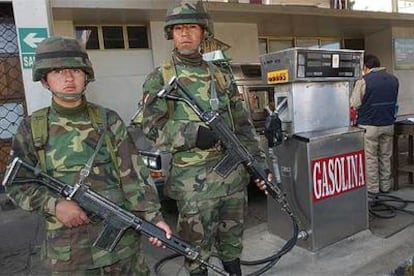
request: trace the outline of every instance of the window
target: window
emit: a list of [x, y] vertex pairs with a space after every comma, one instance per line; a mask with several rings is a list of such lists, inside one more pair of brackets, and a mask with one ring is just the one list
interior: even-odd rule
[[363, 50], [365, 49], [365, 44], [364, 39], [344, 39], [344, 48], [346, 49]]
[[296, 47], [313, 48], [319, 48], [319, 39], [317, 38], [296, 38], [295, 45]]
[[102, 26], [102, 30], [104, 43], [104, 48], [107, 49], [120, 49], [125, 48], [124, 41], [123, 31], [121, 26]]
[[99, 49], [98, 27], [92, 26], [77, 26], [79, 27], [75, 27], [76, 39], [79, 41], [83, 41], [83, 40], [87, 41], [86, 45], [86, 49]]
[[293, 42], [292, 38], [259, 38], [259, 48], [260, 54], [265, 54], [265, 53], [278, 51], [289, 48], [293, 47]]
[[281, 39], [275, 40], [271, 39], [273, 40], [269, 40], [269, 52], [273, 52], [282, 50], [293, 47], [293, 43], [292, 39]]
[[282, 50], [293, 47], [313, 48], [334, 49], [353, 49], [364, 50], [364, 40], [357, 38], [353, 39], [337, 37], [284, 37], [259, 37], [259, 45], [260, 55], [268, 53]]
[[148, 41], [148, 39], [146, 27], [142, 26], [127, 26], [127, 32], [128, 38], [129, 48], [149, 48]]
[[337, 40], [334, 39], [330, 40], [321, 39], [320, 42], [320, 48], [329, 49], [341, 49], [341, 41], [339, 39]]
[[411, 0], [399, 0], [398, 3], [398, 13], [414, 13], [414, 2]]
[[76, 39], [87, 41], [86, 45], [86, 49], [149, 49], [149, 43], [147, 29], [145, 26], [131, 26], [107, 25], [103, 26], [75, 26]]

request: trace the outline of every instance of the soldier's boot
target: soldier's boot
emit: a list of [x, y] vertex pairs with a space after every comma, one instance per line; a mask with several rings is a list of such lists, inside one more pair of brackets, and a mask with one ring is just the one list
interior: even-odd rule
[[193, 271], [192, 270], [189, 274], [191, 275], [189, 276], [206, 276], [208, 275], [208, 271], [205, 267], [204, 269]]
[[222, 261], [223, 266], [224, 270], [230, 274], [230, 276], [241, 276], [242, 274], [241, 272], [240, 259], [238, 258], [232, 261], [226, 262]]

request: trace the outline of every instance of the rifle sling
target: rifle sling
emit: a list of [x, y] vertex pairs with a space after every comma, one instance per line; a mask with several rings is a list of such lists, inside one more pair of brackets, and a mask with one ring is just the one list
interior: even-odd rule
[[80, 172], [80, 176], [79, 183], [82, 184], [84, 184], [83, 183], [89, 174], [93, 164], [95, 158], [97, 154], [102, 146], [103, 141], [106, 133], [106, 130], [104, 130], [99, 139], [96, 147], [94, 152], [90, 157], [84, 167], [85, 168], [82, 168]]

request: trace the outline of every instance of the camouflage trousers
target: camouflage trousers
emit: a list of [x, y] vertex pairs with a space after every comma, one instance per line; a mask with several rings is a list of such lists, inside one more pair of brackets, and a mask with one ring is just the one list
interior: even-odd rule
[[98, 268], [79, 271], [57, 272], [52, 272], [51, 275], [56, 276], [101, 276], [105, 275], [112, 276], [146, 276], [150, 275], [150, 271], [145, 261], [145, 257], [135, 254], [128, 258], [119, 261], [111, 265], [106, 266]]
[[393, 125], [387, 126], [380, 126], [360, 125], [358, 126], [365, 129], [364, 142], [367, 186], [368, 192], [377, 193], [381, 191], [387, 191], [391, 189], [392, 185], [392, 169], [391, 162], [393, 146], [393, 137], [394, 129]]
[[[240, 257], [243, 248], [242, 241], [244, 217], [244, 213], [246, 206], [246, 194], [243, 190], [228, 196], [213, 199], [196, 201], [180, 200], [177, 203], [179, 213], [178, 226], [177, 226], [180, 237], [201, 249], [201, 255], [203, 259], [208, 260], [211, 255], [212, 246], [215, 245], [219, 258], [223, 261], [228, 262]], [[202, 269], [198, 263], [186, 260], [185, 265], [190, 274], [196, 273]]]

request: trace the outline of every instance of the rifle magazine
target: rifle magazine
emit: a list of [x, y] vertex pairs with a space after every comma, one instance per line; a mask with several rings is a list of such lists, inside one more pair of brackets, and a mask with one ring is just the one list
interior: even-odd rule
[[220, 176], [224, 178], [226, 178], [232, 171], [236, 169], [239, 164], [241, 164], [241, 161], [236, 154], [226, 154], [224, 158], [219, 161], [214, 168], [214, 171]]
[[94, 246], [101, 249], [111, 252], [115, 247], [119, 241], [127, 227], [121, 228], [114, 225], [110, 223], [107, 223], [100, 233], [98, 237], [95, 241], [93, 245]]

